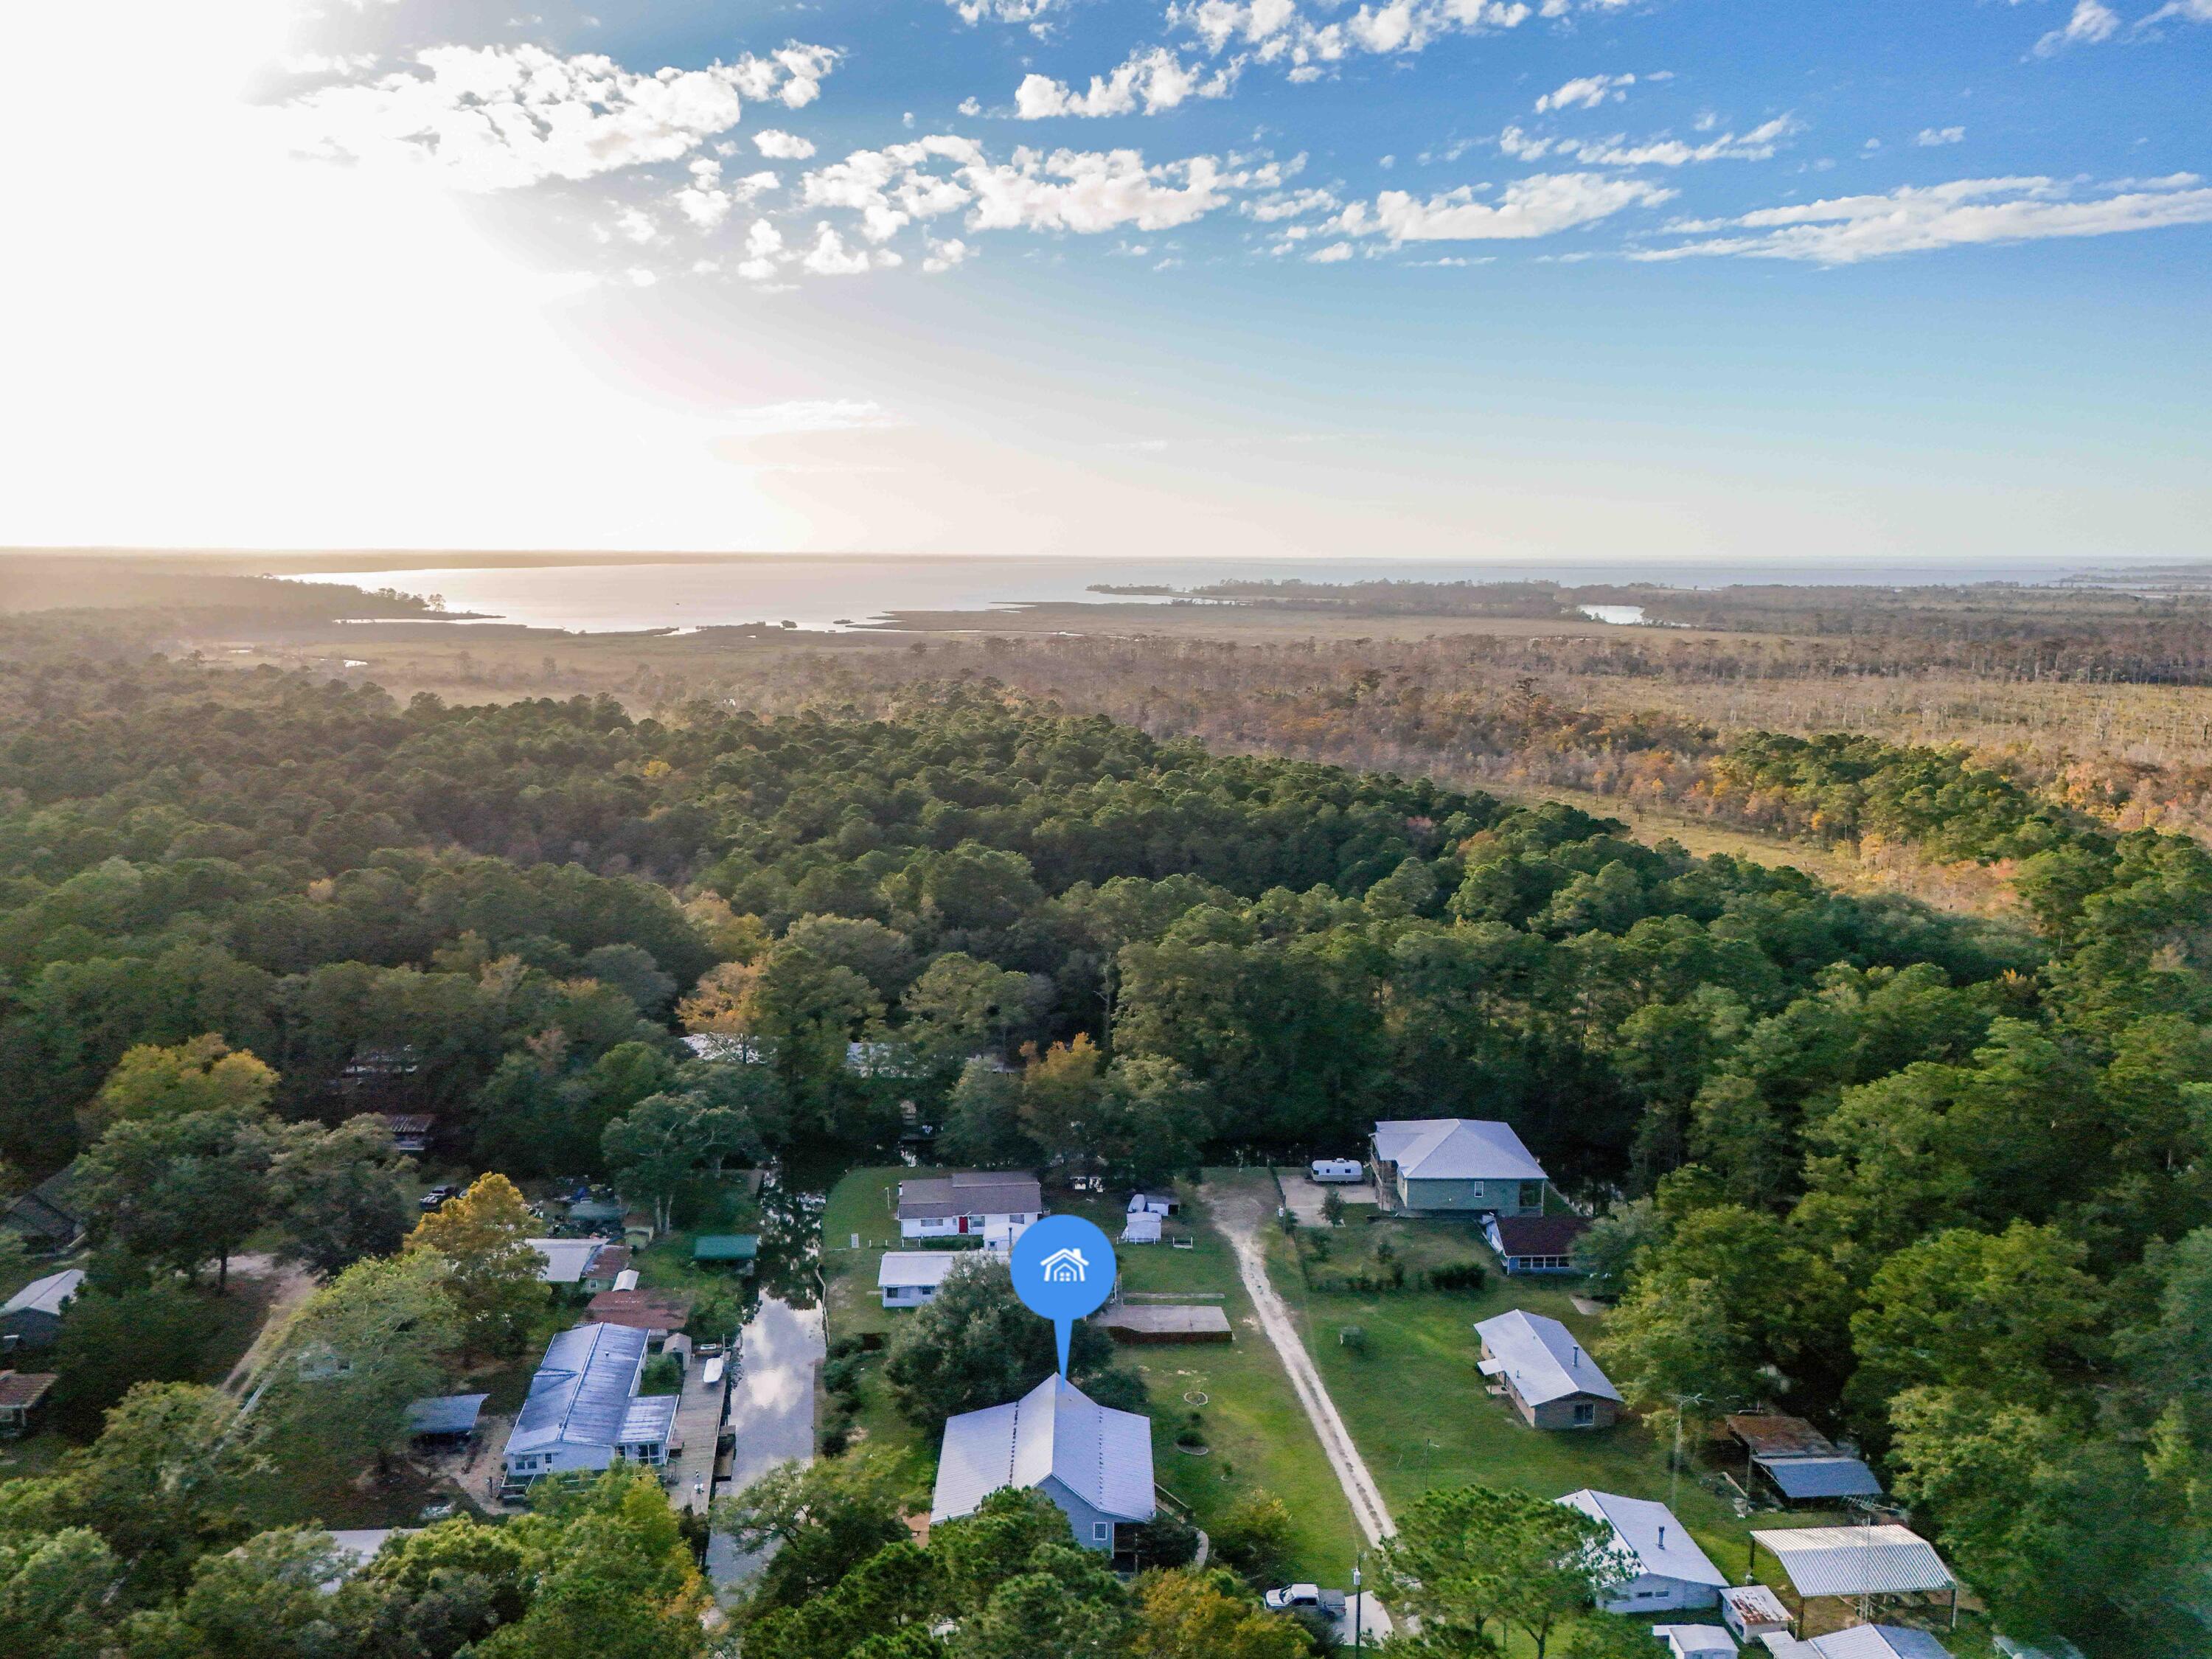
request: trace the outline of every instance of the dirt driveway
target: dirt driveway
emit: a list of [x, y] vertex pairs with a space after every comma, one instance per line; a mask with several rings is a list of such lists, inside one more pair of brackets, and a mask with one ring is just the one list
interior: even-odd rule
[[1275, 1347], [1297, 1395], [1339, 1480], [1361, 1532], [1371, 1545], [1395, 1529], [1384, 1500], [1340, 1418], [1284, 1303], [1273, 1288], [1267, 1273], [1259, 1233], [1273, 1218], [1272, 1191], [1245, 1183], [1228, 1188], [1208, 1182], [1200, 1189], [1213, 1219], [1231, 1244], [1242, 1279], [1252, 1300], [1262, 1329]]

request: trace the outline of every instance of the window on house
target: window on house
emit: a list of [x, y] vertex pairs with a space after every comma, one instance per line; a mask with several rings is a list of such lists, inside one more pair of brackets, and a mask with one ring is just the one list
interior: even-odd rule
[[1094, 1522], [1093, 1532], [1094, 1542], [1109, 1542], [1111, 1535], [1111, 1527], [1109, 1522]]
[[1595, 1406], [1591, 1403], [1578, 1403], [1574, 1406], [1572, 1419], [1576, 1426], [1593, 1426], [1595, 1420]]

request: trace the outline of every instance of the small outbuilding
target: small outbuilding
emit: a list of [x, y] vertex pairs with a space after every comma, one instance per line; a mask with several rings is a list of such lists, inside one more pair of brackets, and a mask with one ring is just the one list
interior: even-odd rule
[[1738, 1651], [1737, 1644], [1727, 1630], [1717, 1626], [1700, 1624], [1666, 1624], [1652, 1626], [1652, 1635], [1665, 1643], [1671, 1659], [1733, 1659]]
[[978, 1253], [969, 1250], [945, 1250], [938, 1251], [895, 1251], [884, 1253], [878, 1266], [878, 1287], [882, 1306], [891, 1309], [915, 1308], [933, 1301], [948, 1275], [963, 1261], [977, 1261]]
[[1176, 1214], [1181, 1209], [1180, 1200], [1170, 1194], [1139, 1192], [1133, 1195], [1127, 1206], [1127, 1213], [1131, 1216], [1148, 1213], [1161, 1217]]
[[1602, 1429], [1616, 1422], [1623, 1397], [1567, 1328], [1558, 1320], [1516, 1310], [1474, 1325], [1482, 1344], [1480, 1371], [1502, 1385], [1516, 1408], [1531, 1426], [1545, 1430]]
[[475, 1431], [487, 1394], [477, 1394], [425, 1397], [410, 1402], [406, 1417], [410, 1435], [417, 1440], [453, 1442], [465, 1440]]
[[1159, 1243], [1162, 1239], [1162, 1217], [1158, 1213], [1148, 1212], [1132, 1212], [1126, 1217], [1121, 1242], [1134, 1244]]
[[10, 1369], [0, 1369], [0, 1439], [21, 1437], [30, 1431], [33, 1414], [40, 1409], [59, 1379], [57, 1374], [21, 1372]]
[[1097, 1322], [1118, 1341], [1133, 1345], [1205, 1342], [1224, 1343], [1233, 1341], [1233, 1331], [1224, 1309], [1215, 1304], [1114, 1304], [1097, 1316]]
[[758, 1237], [751, 1234], [702, 1234], [695, 1241], [693, 1253], [694, 1262], [706, 1265], [733, 1267], [741, 1273], [751, 1273], [758, 1253]]
[[1861, 1599], [1945, 1596], [1954, 1624], [1958, 1583], [1932, 1545], [1901, 1524], [1881, 1524], [1754, 1530], [1750, 1534], [1753, 1565], [1761, 1549], [1771, 1556], [1782, 1569], [1801, 1604], [1820, 1598]]
[[1785, 1503], [1833, 1507], [1848, 1499], [1880, 1498], [1883, 1489], [1865, 1462], [1844, 1452], [1805, 1419], [1778, 1413], [1736, 1413], [1723, 1419], [1729, 1435], [1746, 1449], [1747, 1486], [1762, 1478]]
[[0, 1352], [36, 1349], [52, 1345], [58, 1336], [64, 1313], [80, 1291], [86, 1273], [81, 1269], [70, 1269], [34, 1279], [0, 1306]]
[[1484, 1232], [1504, 1273], [1510, 1276], [1571, 1273], [1577, 1271], [1571, 1257], [1575, 1242], [1590, 1227], [1588, 1218], [1572, 1215], [1502, 1216], [1492, 1213], [1484, 1217]]
[[434, 1115], [406, 1113], [379, 1113], [374, 1115], [391, 1135], [395, 1151], [405, 1154], [417, 1154], [427, 1152], [438, 1120]]
[[74, 1248], [85, 1237], [86, 1226], [76, 1193], [82, 1162], [79, 1158], [0, 1209], [0, 1225], [21, 1236], [33, 1253], [61, 1255]]
[[1751, 1642], [1774, 1632], [1788, 1632], [1793, 1620], [1779, 1597], [1764, 1583], [1730, 1586], [1720, 1591], [1720, 1607], [1723, 1624], [1742, 1641]]
[[1606, 1611], [1620, 1613], [1642, 1613], [1712, 1607], [1728, 1580], [1664, 1504], [1584, 1488], [1557, 1500], [1607, 1525], [1612, 1531], [1612, 1552], [1632, 1571], [1632, 1577], [1607, 1590], [1600, 1604]]
[[1807, 1644], [1820, 1659], [1953, 1659], [1948, 1650], [1931, 1633], [1915, 1627], [1866, 1623], [1812, 1638]]
[[586, 1310], [590, 1321], [646, 1332], [656, 1339], [683, 1328], [690, 1316], [692, 1303], [687, 1295], [662, 1290], [624, 1289], [605, 1291], [591, 1298]]

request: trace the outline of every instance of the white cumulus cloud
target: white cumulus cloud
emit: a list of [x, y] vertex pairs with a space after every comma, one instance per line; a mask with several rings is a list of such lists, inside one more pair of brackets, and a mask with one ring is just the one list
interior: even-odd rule
[[1962, 246], [2006, 244], [2034, 240], [2094, 236], [2212, 222], [2212, 192], [2195, 175], [2182, 174], [2164, 179], [2131, 181], [2100, 197], [2075, 198], [2065, 183], [2040, 176], [1976, 179], [1762, 210], [1727, 221], [1675, 228], [1698, 232], [1724, 229], [1735, 233], [1636, 253], [1643, 260], [1725, 255], [1786, 259], [1837, 265], [1908, 252]]
[[803, 160], [811, 158], [816, 153], [816, 147], [811, 141], [777, 129], [765, 129], [754, 135], [754, 143], [760, 154], [771, 159], [787, 160]]
[[1626, 88], [1635, 84], [1637, 77], [1632, 73], [1615, 76], [1601, 75], [1574, 78], [1535, 100], [1534, 108], [1539, 113], [1570, 108], [1594, 108], [1609, 100], [1618, 101], [1626, 97]]
[[1017, 90], [1015, 114], [1025, 120], [1065, 116], [1097, 117], [1128, 114], [1141, 107], [1147, 115], [1178, 106], [1189, 99], [1220, 99], [1230, 94], [1243, 62], [1237, 58], [1208, 76], [1202, 65], [1186, 64], [1174, 50], [1158, 46], [1137, 52], [1104, 76], [1092, 76], [1087, 91], [1076, 94], [1068, 84], [1034, 72], [1025, 77]]
[[1918, 147], [1939, 147], [1962, 142], [1966, 136], [1966, 130], [1961, 125], [1939, 128], [1923, 128], [1916, 137], [1914, 142]]
[[1647, 166], [1677, 167], [1719, 160], [1769, 160], [1781, 141], [1799, 131], [1799, 123], [1785, 114], [1740, 134], [1729, 132], [1697, 144], [1668, 137], [1632, 143], [1621, 135], [1595, 140], [1533, 137], [1516, 126], [1507, 126], [1498, 137], [1500, 151], [1515, 160], [1536, 161], [1549, 156], [1569, 158], [1588, 166], [1631, 167]]
[[1530, 175], [1510, 183], [1494, 202], [1480, 200], [1468, 185], [1420, 200], [1406, 191], [1382, 191], [1371, 205], [1356, 201], [1338, 216], [1333, 228], [1347, 235], [1383, 235], [1396, 242], [1440, 240], [1523, 240], [1545, 236], [1601, 219], [1629, 208], [1656, 205], [1672, 198], [1677, 192], [1637, 179], [1582, 173]]
[[2040, 37], [2033, 49], [2037, 56], [2050, 57], [2073, 46], [2100, 43], [2111, 38], [2119, 28], [2121, 21], [2116, 12], [2100, 0], [2077, 0], [2067, 24]]
[[308, 155], [434, 164], [463, 188], [483, 191], [519, 188], [553, 179], [581, 179], [640, 165], [674, 161], [739, 123], [744, 99], [774, 99], [792, 108], [811, 101], [840, 55], [831, 48], [793, 45], [765, 57], [751, 55], [703, 69], [635, 73], [599, 54], [564, 58], [526, 44], [516, 46], [437, 46], [417, 54], [412, 67], [372, 81], [324, 86], [284, 106], [281, 112], [296, 146]]

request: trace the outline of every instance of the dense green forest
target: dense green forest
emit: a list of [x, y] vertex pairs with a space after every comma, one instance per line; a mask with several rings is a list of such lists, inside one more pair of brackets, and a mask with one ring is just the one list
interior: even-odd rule
[[[1617, 1289], [1613, 1364], [1639, 1405], [1767, 1399], [1859, 1433], [2011, 1629], [2064, 1628], [2100, 1655], [2200, 1652], [2212, 1364], [2211, 859], [2192, 841], [2077, 821], [1946, 752], [1776, 738], [1735, 747], [1730, 775], [1747, 794], [1819, 824], [1886, 825], [2012, 873], [2032, 932], [1830, 892], [1799, 872], [1643, 845], [1571, 809], [1522, 810], [1414, 779], [1207, 751], [981, 687], [914, 686], [886, 718], [759, 717], [702, 703], [641, 720], [605, 699], [463, 708], [299, 676], [152, 662], [0, 666], [0, 1153], [24, 1180], [148, 1131], [94, 1108], [129, 1050], [214, 1036], [264, 1061], [277, 1117], [337, 1124], [372, 1102], [438, 1112], [446, 1135], [509, 1175], [595, 1173], [652, 1124], [700, 1125], [699, 1157], [860, 1153], [895, 1138], [910, 1100], [951, 1157], [1152, 1178], [1251, 1147], [1275, 1154], [1354, 1152], [1376, 1115], [1506, 1116], [1574, 1192], [1611, 1210], [1595, 1241]], [[704, 1060], [678, 1042], [679, 1026], [732, 1040]]]

